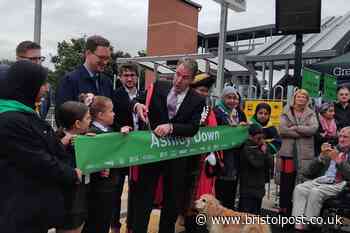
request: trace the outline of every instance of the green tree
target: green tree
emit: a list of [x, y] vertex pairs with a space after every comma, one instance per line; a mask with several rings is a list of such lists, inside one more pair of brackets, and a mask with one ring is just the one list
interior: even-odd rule
[[69, 41], [63, 40], [62, 42], [58, 42], [57, 49], [57, 55], [51, 57], [51, 61], [54, 65], [55, 71], [49, 73], [49, 81], [54, 89], [57, 85], [59, 79], [65, 75], [65, 73], [69, 72], [75, 69], [82, 64], [84, 60], [83, 55], [86, 42], [86, 37], [75, 39], [70, 39]]

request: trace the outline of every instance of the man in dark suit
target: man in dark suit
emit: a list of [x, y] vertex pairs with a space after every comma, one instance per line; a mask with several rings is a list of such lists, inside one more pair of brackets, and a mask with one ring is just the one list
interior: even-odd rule
[[107, 97], [112, 98], [113, 90], [113, 85], [111, 79], [102, 74], [106, 67], [111, 57], [111, 50], [109, 41], [103, 37], [95, 35], [87, 38], [84, 64], [80, 66], [75, 70], [65, 75], [61, 80], [58, 87], [56, 95], [56, 108], [67, 101], [78, 101], [80, 93], [90, 93]]
[[[120, 131], [121, 127], [126, 126], [130, 126], [134, 130], [138, 130], [138, 121], [137, 114], [132, 112], [130, 105], [132, 100], [137, 96], [138, 92], [137, 88], [138, 78], [138, 66], [134, 63], [126, 63], [121, 65], [119, 69], [118, 73], [122, 86], [117, 89], [116, 90], [113, 96], [113, 102], [116, 114], [115, 121], [115, 127], [116, 131]], [[112, 233], [119, 233], [120, 231], [121, 224], [119, 220], [120, 216], [121, 199], [125, 178], [129, 173], [129, 168], [117, 169], [119, 170], [118, 182], [114, 196], [116, 199], [113, 203], [114, 207], [113, 211], [113, 215], [111, 223]], [[131, 225], [131, 211], [132, 213], [131, 193], [133, 188], [130, 180], [129, 179], [128, 208], [128, 214], [127, 219], [128, 229]]]
[[[85, 60], [84, 64], [79, 67], [75, 70], [67, 74], [61, 79], [56, 95], [56, 110], [62, 104], [67, 101], [79, 101], [79, 95], [83, 93], [108, 97], [112, 99], [113, 91], [113, 85], [111, 80], [109, 77], [105, 77], [102, 73], [105, 69], [111, 57], [111, 50], [109, 41], [103, 37], [95, 35], [88, 38], [86, 42]], [[104, 189], [98, 189], [90, 188], [88, 195], [88, 218], [84, 225], [83, 232], [88, 233], [96, 232], [103, 233], [107, 233], [109, 229], [105, 231], [106, 225], [110, 226], [110, 219], [101, 218], [99, 219], [95, 218], [94, 213], [103, 213], [103, 211], [107, 211], [100, 203], [103, 201], [104, 197], [108, 198], [112, 190]], [[59, 119], [56, 118], [56, 123], [59, 127]], [[108, 186], [108, 182], [106, 182], [106, 186]]]
[[137, 86], [138, 80], [138, 68], [137, 64], [133, 63], [126, 63], [121, 65], [118, 71], [119, 78], [122, 84], [122, 86], [116, 89], [113, 96], [113, 100], [115, 109], [115, 112], [117, 112], [117, 116], [115, 118], [115, 128], [119, 131], [121, 127], [125, 126], [129, 126], [136, 130], [138, 129], [138, 121], [137, 114], [132, 112], [132, 110], [130, 107], [131, 102], [138, 94]]
[[[155, 135], [159, 137], [173, 136], [190, 137], [194, 136], [198, 131], [202, 111], [205, 105], [205, 100], [192, 90], [190, 86], [197, 72], [197, 62], [191, 59], [186, 58], [179, 61], [174, 78], [172, 83], [164, 81], [159, 81], [155, 82], [151, 99], [148, 108], [142, 103], [145, 103], [145, 96], [141, 96], [136, 99], [140, 102], [134, 104], [133, 108], [144, 122], [148, 121]], [[187, 164], [187, 158], [180, 158], [171, 160], [150, 164], [140, 166], [138, 180], [135, 186], [135, 199], [133, 214], [133, 233], [146, 233], [149, 218], [152, 208], [154, 193], [159, 176], [163, 175], [163, 200], [159, 228], [159, 233], [172, 233], [175, 229], [175, 223], [181, 207], [183, 203], [185, 180], [185, 172]]]

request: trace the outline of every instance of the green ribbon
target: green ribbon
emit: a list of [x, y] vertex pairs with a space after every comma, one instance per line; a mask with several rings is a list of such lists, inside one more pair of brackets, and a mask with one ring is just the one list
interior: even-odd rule
[[0, 99], [0, 113], [11, 111], [25, 112], [34, 113], [35, 113], [34, 109], [31, 108], [19, 102], [14, 100]]
[[89, 136], [78, 136], [75, 141], [75, 147], [77, 167], [82, 170], [84, 174], [87, 174], [109, 168], [118, 168], [151, 163], [183, 157], [232, 148], [240, 145], [248, 138], [248, 131], [246, 127], [240, 126], [236, 127], [222, 126], [216, 127], [201, 127], [197, 134], [193, 137], [181, 138], [180, 137], [174, 138], [158, 138], [149, 131], [135, 131], [125, 135], [118, 133], [111, 133], [101, 134], [93, 137]]

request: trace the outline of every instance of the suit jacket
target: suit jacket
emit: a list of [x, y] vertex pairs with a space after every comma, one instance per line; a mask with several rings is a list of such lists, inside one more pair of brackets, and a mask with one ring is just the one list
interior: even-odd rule
[[240, 159], [240, 194], [242, 196], [261, 198], [265, 195], [265, 172], [268, 168], [272, 166], [273, 160], [272, 155], [267, 153], [262, 152], [258, 147], [252, 140], [248, 139], [242, 149]]
[[124, 126], [129, 126], [133, 128], [134, 128], [134, 124], [131, 106], [130, 108], [131, 101], [127, 92], [123, 86], [115, 90], [113, 97], [114, 111], [116, 114], [114, 121], [114, 126], [116, 130], [116, 131], [120, 131], [120, 128]]
[[[307, 167], [301, 171], [304, 178], [310, 179], [314, 179], [319, 177], [325, 175], [326, 171], [327, 171], [331, 161], [330, 158], [326, 157], [320, 158], [322, 157], [317, 157], [310, 163], [308, 167]], [[338, 164], [336, 164], [337, 171], [339, 171], [345, 180], [348, 182], [350, 181], [350, 157], [348, 153], [348, 160], [342, 162]]]
[[107, 97], [112, 98], [113, 92], [113, 85], [111, 79], [103, 74], [100, 74], [99, 81], [99, 87], [97, 90], [95, 79], [90, 77], [89, 73], [83, 65], [81, 65], [75, 70], [65, 75], [61, 80], [58, 87], [56, 94], [56, 106], [60, 105], [67, 101], [78, 101], [78, 98], [81, 93], [92, 93], [96, 95], [106, 96]]
[[[177, 136], [190, 137], [194, 136], [197, 132], [200, 124], [201, 114], [205, 105], [205, 99], [197, 94], [191, 88], [187, 93], [174, 118], [170, 120], [168, 116], [167, 101], [167, 97], [170, 91], [172, 86], [170, 82], [164, 81], [158, 81], [154, 83], [154, 88], [149, 107], [149, 117], [150, 123], [152, 130], [156, 128], [159, 124], [172, 123], [173, 125], [173, 131], [172, 135]], [[137, 97], [133, 102], [131, 106], [133, 107], [136, 103], [136, 102], [145, 103], [146, 99], [146, 93]]]

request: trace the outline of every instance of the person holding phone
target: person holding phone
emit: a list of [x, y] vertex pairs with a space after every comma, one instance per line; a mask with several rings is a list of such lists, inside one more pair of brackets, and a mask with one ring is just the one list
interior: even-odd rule
[[[293, 205], [292, 216], [296, 217], [300, 216], [304, 216], [308, 219], [319, 216], [324, 200], [330, 197], [336, 196], [345, 186], [350, 179], [350, 164], [349, 160], [350, 142], [350, 127], [345, 127], [340, 132], [338, 145], [335, 147], [328, 143], [324, 143], [321, 148], [321, 152], [319, 157], [315, 158], [309, 166], [303, 173], [304, 177], [311, 179], [296, 186], [293, 195]], [[297, 223], [294, 227], [298, 230], [304, 230], [305, 226]]]

